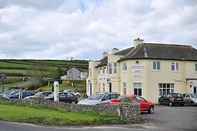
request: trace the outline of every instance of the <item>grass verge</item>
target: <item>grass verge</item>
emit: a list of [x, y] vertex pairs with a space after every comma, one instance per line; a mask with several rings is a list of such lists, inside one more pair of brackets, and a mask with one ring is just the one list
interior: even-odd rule
[[56, 110], [46, 108], [42, 107], [37, 108], [35, 107], [26, 106], [18, 105], [13, 105], [2, 103], [0, 103], [0, 120], [16, 122], [21, 122], [37, 124], [42, 125], [54, 125], [58, 126], [73, 125], [93, 125], [112, 124], [121, 124], [124, 122], [122, 121], [121, 121], [119, 117], [106, 115], [102, 115], [94, 112], [64, 112]]

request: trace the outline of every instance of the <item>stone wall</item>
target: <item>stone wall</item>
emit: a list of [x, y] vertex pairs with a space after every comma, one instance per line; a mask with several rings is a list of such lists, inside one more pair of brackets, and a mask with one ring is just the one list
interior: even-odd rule
[[119, 106], [103, 105], [90, 106], [86, 105], [70, 104], [59, 102], [57, 104], [57, 102], [41, 100], [29, 100], [27, 101], [15, 100], [13, 101], [6, 101], [10, 103], [11, 103], [27, 105], [36, 106], [40, 106], [55, 109], [60, 109], [67, 112], [96, 112], [102, 114], [106, 114], [110, 115], [119, 116], [120, 118], [128, 123], [138, 123], [142, 121], [142, 117], [140, 112], [139, 105], [137, 104], [124, 104]]

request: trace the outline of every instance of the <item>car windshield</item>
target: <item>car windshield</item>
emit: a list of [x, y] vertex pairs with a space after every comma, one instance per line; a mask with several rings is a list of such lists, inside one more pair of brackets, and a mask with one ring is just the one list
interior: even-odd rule
[[18, 90], [14, 90], [10, 92], [9, 91], [8, 95], [16, 95], [20, 92]]
[[99, 100], [103, 98], [103, 94], [99, 94], [95, 96], [91, 96], [87, 99], [94, 100]]
[[171, 96], [176, 97], [182, 97], [182, 95], [178, 93], [172, 93]]
[[137, 96], [136, 95], [136, 99], [139, 101], [146, 101], [144, 98]]

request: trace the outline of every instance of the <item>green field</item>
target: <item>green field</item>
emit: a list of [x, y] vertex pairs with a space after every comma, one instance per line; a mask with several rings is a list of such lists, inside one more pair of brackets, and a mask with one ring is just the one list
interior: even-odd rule
[[59, 110], [48, 109], [43, 107], [33, 107], [14, 105], [8, 104], [4, 104], [0, 103], [0, 120], [17, 122], [21, 122], [38, 124], [43, 125], [56, 125], [60, 126], [69, 125], [88, 125], [92, 124], [96, 125], [105, 124], [111, 124], [122, 123], [119, 117], [112, 116], [106, 115], [102, 115], [97, 113], [91, 112], [66, 112]]
[[[74, 67], [87, 71], [88, 67], [88, 61], [82, 60], [24, 60], [6, 59], [1, 59], [0, 62], [0, 73], [6, 74], [7, 78], [7, 79], [3, 81], [0, 81], [0, 90], [3, 88], [7, 89], [8, 88], [17, 87], [21, 87], [29, 89], [37, 89], [40, 87], [45, 87], [45, 90], [48, 83], [46, 80], [49, 79], [53, 79], [58, 77], [65, 73], [64, 72], [64, 71], [70, 68]], [[50, 89], [49, 87], [46, 88]]]

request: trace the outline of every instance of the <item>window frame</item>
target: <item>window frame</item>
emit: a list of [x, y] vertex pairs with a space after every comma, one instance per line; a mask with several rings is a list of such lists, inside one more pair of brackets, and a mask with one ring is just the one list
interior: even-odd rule
[[133, 85], [133, 92], [134, 90], [133, 94], [137, 96], [142, 96], [143, 95], [143, 91], [142, 84], [141, 82], [134, 82]]
[[114, 63], [113, 66], [113, 72], [114, 74], [117, 73], [117, 63]]
[[179, 70], [179, 63], [177, 62], [172, 62], [171, 65], [171, 71], [176, 72], [180, 71]]
[[173, 83], [160, 83], [158, 84], [159, 90], [159, 96], [166, 96], [172, 93], [174, 93], [175, 88], [175, 84]]
[[194, 68], [195, 72], [197, 72], [197, 64], [196, 62], [194, 66], [195, 70]]
[[128, 67], [127, 68], [127, 63], [123, 63], [122, 69], [123, 71], [127, 71]]
[[159, 61], [153, 61], [153, 64], [152, 69], [155, 71], [159, 71], [161, 68], [161, 62]]
[[108, 73], [111, 74], [113, 73], [112, 64], [113, 63], [108, 63]]

